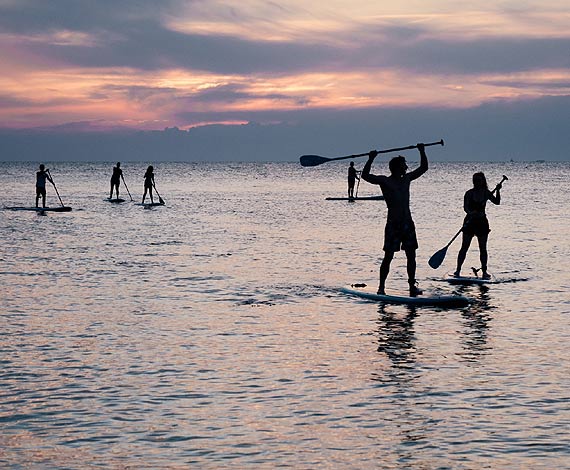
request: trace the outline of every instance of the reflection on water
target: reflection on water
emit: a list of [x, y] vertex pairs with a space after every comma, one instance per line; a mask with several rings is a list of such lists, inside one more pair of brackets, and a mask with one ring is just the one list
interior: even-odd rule
[[391, 362], [393, 368], [397, 370], [394, 372], [398, 375], [400, 369], [409, 370], [414, 369], [415, 363], [415, 344], [414, 321], [417, 316], [417, 311], [415, 307], [411, 306], [407, 306], [403, 307], [404, 313], [394, 311], [389, 305], [381, 305], [378, 310], [379, 315], [378, 328], [378, 352], [385, 353]]
[[[339, 287], [354, 282], [376, 283], [386, 206], [382, 201], [328, 202], [325, 197], [346, 193], [345, 164], [304, 169], [295, 164], [160, 164], [160, 192], [167, 204], [149, 211], [130, 203], [108, 204], [108, 164], [52, 165], [62, 197], [75, 209], [72, 213], [42, 215], [0, 211], [0, 283], [3, 295], [0, 316], [0, 468], [352, 468], [365, 469], [388, 468], [564, 468], [570, 458], [570, 417], [568, 413], [570, 313], [568, 294], [570, 275], [565, 262], [570, 256], [566, 182], [570, 179], [570, 165], [437, 164], [413, 187], [412, 206], [419, 239], [418, 276], [427, 292], [465, 295], [474, 301], [462, 310], [381, 305], [339, 294]], [[461, 200], [472, 171], [483, 170], [491, 178], [507, 173], [513, 184], [503, 190], [500, 217], [489, 209], [493, 231], [489, 240], [490, 269], [495, 275], [529, 280], [481, 286], [450, 286], [440, 280], [459, 248], [452, 244], [447, 267], [433, 272], [426, 260], [452, 236], [463, 217]], [[0, 163], [1, 206], [28, 205], [36, 165]], [[389, 281], [394, 293], [406, 288], [405, 256], [395, 257]], [[136, 200], [142, 185], [134, 184], [147, 166], [124, 163], [125, 177]]]
[[464, 320], [463, 352], [462, 357], [469, 361], [475, 361], [479, 360], [481, 356], [487, 353], [491, 348], [487, 343], [489, 331], [492, 320], [491, 312], [495, 309], [491, 304], [490, 287], [486, 285], [478, 285], [476, 286], [459, 286], [458, 291], [462, 295], [468, 295], [475, 300], [468, 308], [462, 310], [461, 314]]

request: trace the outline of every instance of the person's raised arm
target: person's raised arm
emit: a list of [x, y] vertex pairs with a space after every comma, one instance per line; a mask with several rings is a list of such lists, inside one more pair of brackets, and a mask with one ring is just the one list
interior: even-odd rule
[[378, 153], [376, 150], [372, 150], [369, 154], [369, 157], [367, 161], [362, 170], [361, 177], [363, 180], [373, 184], [379, 184], [380, 180], [380, 177], [376, 175], [370, 173], [371, 166]]
[[496, 205], [500, 205], [501, 200], [500, 189], [502, 188], [502, 184], [498, 184], [494, 190], [488, 194], [488, 198], [492, 203]]
[[429, 166], [427, 156], [425, 150], [425, 145], [422, 143], [417, 143], [417, 147], [420, 153], [420, 166], [414, 170], [409, 173], [409, 176], [411, 180], [418, 178], [428, 171]]

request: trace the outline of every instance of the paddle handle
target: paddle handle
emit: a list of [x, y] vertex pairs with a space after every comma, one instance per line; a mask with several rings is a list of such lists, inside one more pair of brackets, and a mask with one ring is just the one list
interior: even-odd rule
[[492, 191], [493, 195], [498, 189], [500, 185], [501, 186], [504, 181], [508, 180], [508, 177], [504, 175], [503, 175], [501, 180]]

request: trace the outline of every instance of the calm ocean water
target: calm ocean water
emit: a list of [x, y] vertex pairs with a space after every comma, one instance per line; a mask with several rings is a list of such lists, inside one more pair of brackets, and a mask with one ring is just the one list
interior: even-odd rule
[[[0, 212], [0, 278], [2, 298], [0, 317], [0, 468], [145, 468], [252, 468], [457, 469], [570, 468], [570, 272], [569, 163], [434, 163], [427, 174], [412, 184], [412, 208], [419, 238], [418, 278], [429, 292], [460, 293], [474, 299], [469, 307], [451, 310], [384, 305], [350, 298], [337, 290], [350, 282], [376, 283], [386, 209], [383, 201], [325, 201], [326, 196], [345, 196], [346, 161], [304, 169], [296, 163], [246, 164], [155, 164], [157, 187], [167, 206], [149, 209], [130, 203], [111, 205], [106, 200], [112, 164], [48, 164], [64, 203], [75, 208], [69, 213]], [[452, 287], [440, 280], [453, 267], [460, 240], [450, 246], [443, 267], [433, 271], [426, 263], [431, 255], [446, 244], [463, 223], [462, 195], [470, 186], [473, 171], [485, 171], [491, 188], [506, 174], [502, 205], [487, 207], [491, 226], [489, 270], [506, 282], [487, 286]], [[33, 205], [36, 164], [0, 164], [1, 207]], [[130, 193], [139, 201], [146, 164], [122, 163]], [[397, 254], [386, 289], [394, 293], [405, 290], [405, 256]], [[464, 267], [479, 266], [475, 242]], [[362, 182], [359, 195], [379, 194], [377, 188]], [[48, 188], [48, 206], [59, 204], [52, 188]], [[385, 160], [377, 159], [375, 172], [386, 171]]]

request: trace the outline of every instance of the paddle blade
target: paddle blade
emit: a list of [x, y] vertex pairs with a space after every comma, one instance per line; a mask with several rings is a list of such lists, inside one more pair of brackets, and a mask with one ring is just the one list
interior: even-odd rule
[[331, 160], [329, 158], [316, 155], [304, 155], [300, 157], [300, 164], [305, 167], [316, 166]]
[[440, 267], [445, 258], [447, 250], [447, 247], [444, 247], [434, 254], [431, 257], [428, 261], [429, 266], [434, 269], [436, 269]]

